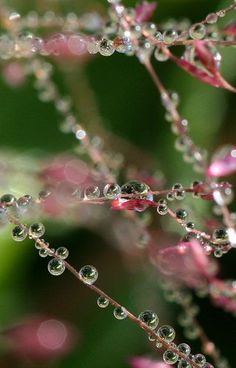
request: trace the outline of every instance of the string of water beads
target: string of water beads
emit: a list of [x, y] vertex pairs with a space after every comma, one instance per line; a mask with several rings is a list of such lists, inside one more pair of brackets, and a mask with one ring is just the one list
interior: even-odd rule
[[[140, 28], [139, 32], [153, 45], [159, 47], [163, 45], [169, 46], [184, 45], [189, 45], [193, 44], [196, 39], [203, 39], [207, 34], [207, 30], [205, 25], [211, 25], [216, 23], [219, 19], [224, 17], [227, 14], [236, 9], [235, 1], [233, 4], [225, 8], [220, 10], [215, 13], [211, 13], [207, 15], [205, 19], [191, 26], [191, 28], [186, 31], [182, 31], [179, 35], [175, 30], [169, 30], [169, 29], [162, 34], [157, 29], [154, 23], [148, 24], [145, 26]], [[121, 1], [107, 1], [112, 4], [113, 9], [121, 20], [125, 20], [126, 24], [136, 27], [137, 23], [135, 22], [131, 11], [131, 16], [126, 14], [126, 10]], [[220, 40], [210, 39], [214, 44], [218, 44], [222, 46], [232, 46], [236, 44], [235, 40]]]
[[14, 241], [22, 241], [27, 237], [35, 241], [35, 247], [41, 251], [41, 256], [46, 257], [48, 256], [53, 257], [48, 264], [48, 271], [54, 276], [59, 276], [67, 269], [80, 281], [99, 296], [97, 305], [103, 308], [110, 304], [115, 308], [113, 314], [118, 320], [122, 320], [128, 318], [139, 326], [149, 335], [149, 339], [156, 342], [156, 348], [166, 349], [163, 355], [163, 360], [168, 364], [174, 364], [179, 361], [178, 368], [214, 368], [211, 364], [206, 362], [206, 357], [202, 354], [190, 355], [190, 347], [186, 344], [179, 344], [178, 347], [173, 343], [175, 336], [175, 330], [170, 326], [165, 325], [160, 327], [156, 331], [159, 321], [158, 315], [151, 311], [144, 311], [137, 317], [132, 313], [96, 286], [93, 284], [97, 281], [98, 273], [95, 267], [88, 265], [83, 267], [78, 271], [66, 261], [69, 254], [68, 250], [64, 247], [59, 247], [55, 252], [42, 237], [46, 231], [43, 224], [39, 223], [28, 226], [23, 224], [9, 213], [8, 218], [10, 223], [16, 225], [12, 232]]
[[[12, 221], [17, 225], [12, 231], [13, 239], [17, 241], [23, 241], [27, 236], [28, 233], [31, 238], [33, 233], [37, 240], [39, 237], [44, 235], [45, 230], [43, 224], [35, 224], [31, 225], [29, 229], [24, 225], [17, 219], [14, 217]], [[205, 350], [211, 346], [211, 350], [207, 351], [209, 355], [213, 354], [215, 359], [220, 358], [219, 354], [213, 349], [212, 351], [212, 346], [206, 336], [203, 330], [198, 326], [197, 321], [193, 324], [197, 325], [200, 330], [202, 342], [204, 342]], [[186, 298], [179, 297], [181, 298], [175, 298], [177, 303], [181, 304], [187, 311], [193, 310], [190, 307], [189, 300], [187, 300], [187, 304], [183, 301], [187, 299]], [[57, 250], [56, 254], [62, 258], [68, 256], [68, 252], [65, 247], [61, 247]], [[40, 248], [40, 256], [45, 257], [49, 254]], [[106, 304], [104, 300], [100, 300], [100, 306], [104, 307], [108, 305], [101, 304], [102, 302]], [[63, 265], [60, 262], [61, 269], [64, 269]], [[55, 261], [50, 261], [51, 263], [55, 265]], [[12, 219], [12, 213], [8, 216]], [[175, 293], [178, 294], [178, 292], [175, 287]], [[166, 284], [162, 283], [164, 288]], [[36, 248], [38, 248], [37, 245], [37, 241], [36, 242]], [[224, 363], [224, 367], [226, 367], [226, 363]], [[48, 247], [47, 243], [44, 244]], [[54, 255], [54, 253], [51, 254]], [[220, 366], [223, 367], [223, 365]]]
[[171, 281], [163, 280], [160, 284], [163, 291], [164, 298], [169, 302], [174, 302], [181, 307], [182, 313], [179, 315], [178, 322], [184, 329], [184, 334], [186, 338], [193, 340], [199, 338], [201, 342], [202, 347], [202, 351], [206, 354], [211, 357], [216, 367], [221, 368], [230, 368], [229, 364], [226, 360], [221, 354], [219, 350], [215, 345], [208, 337], [196, 317], [199, 311], [197, 305], [193, 303], [192, 299], [192, 295], [186, 290], [182, 290], [177, 287], [169, 282]]
[[10, 29], [17, 28], [17, 31], [22, 31], [25, 29], [34, 29], [32, 30], [44, 29], [57, 28], [64, 31], [78, 32], [79, 31], [99, 31], [103, 25], [104, 21], [102, 17], [98, 13], [94, 12], [90, 12], [86, 13], [79, 17], [76, 13], [71, 12], [62, 17], [58, 15], [52, 11], [48, 11], [41, 15], [35, 11], [31, 11], [23, 16], [17, 12], [11, 9], [6, 5], [0, 5], [0, 21], [5, 28]]
[[[82, 145], [94, 164], [98, 165], [100, 174], [108, 181], [113, 182], [115, 181], [115, 179], [108, 161], [107, 158], [101, 150], [92, 143], [92, 140], [83, 126], [78, 121], [73, 112], [72, 105], [69, 97], [62, 97], [56, 84], [52, 79], [52, 73], [53, 67], [47, 60], [47, 62], [37, 59], [29, 64], [28, 68], [28, 72], [33, 74], [36, 79], [35, 87], [39, 93], [39, 99], [43, 101], [52, 101], [58, 113], [62, 116], [63, 122], [61, 125], [61, 130], [65, 133], [71, 132]], [[114, 165], [115, 169], [118, 165]]]
[[[107, 202], [111, 202], [115, 209], [117, 204], [113, 205], [113, 201], [120, 201], [122, 205], [130, 204], [130, 202], [135, 201], [135, 204], [131, 206], [134, 211], [139, 206], [139, 202], [141, 202], [142, 211], [147, 208], [142, 206], [150, 201], [152, 207], [156, 207], [158, 215], [168, 215], [178, 224], [185, 228], [186, 232], [186, 241], [196, 238], [201, 240], [204, 250], [208, 255], [214, 252], [214, 256], [218, 257], [229, 251], [231, 247], [228, 234], [224, 229], [215, 229], [212, 235], [206, 233], [200, 230], [196, 229], [194, 223], [186, 220], [188, 214], [186, 210], [180, 208], [174, 211], [167, 205], [167, 201], [161, 198], [157, 203], [152, 199], [148, 200], [152, 192], [146, 184], [132, 181], [120, 186], [117, 184], [106, 184], [103, 190], [103, 197], [101, 196], [99, 187], [92, 185], [85, 187], [84, 191], [80, 190], [82, 197], [76, 196], [76, 200], [74, 200], [73, 207], [75, 207], [83, 203], [95, 205], [100, 204], [102, 205]], [[1, 205], [5, 207], [11, 207], [14, 209], [18, 202], [15, 197], [9, 194], [5, 194], [0, 199]], [[172, 189], [164, 192], [168, 192], [169, 195], [175, 196], [179, 200], [184, 198], [182, 187], [180, 184], [175, 184]], [[43, 204], [45, 199], [44, 195], [40, 194], [38, 200], [34, 201], [32, 197], [28, 196], [25, 196], [26, 200], [24, 203], [24, 211], [26, 211], [26, 206], [31, 206], [33, 202], [38, 205]], [[194, 193], [194, 187], [192, 188], [185, 188]], [[46, 194], [46, 198], [53, 193], [53, 191]], [[17, 200], [23, 203], [21, 199]], [[118, 206], [119, 208], [120, 202], [118, 202]], [[155, 190], [153, 193], [157, 193]]]

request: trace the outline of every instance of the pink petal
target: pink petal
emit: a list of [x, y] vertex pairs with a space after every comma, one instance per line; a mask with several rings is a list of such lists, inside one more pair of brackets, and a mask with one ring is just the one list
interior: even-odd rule
[[206, 72], [202, 70], [195, 65], [184, 59], [183, 58], [179, 59], [168, 50], [168, 54], [172, 61], [173, 61], [184, 70], [195, 77], [199, 80], [205, 83], [215, 87], [220, 87], [228, 90], [232, 92], [236, 92], [236, 89], [227, 82], [221, 75], [217, 70], [214, 74], [209, 74]]
[[218, 177], [230, 175], [236, 172], [236, 147], [227, 147], [220, 150], [214, 161], [214, 158], [212, 162], [210, 165], [207, 170], [207, 175], [213, 177]]
[[156, 2], [149, 3], [145, 1], [144, 2], [137, 6], [135, 10], [136, 13], [135, 18], [135, 19], [137, 23], [141, 23], [149, 21], [152, 17], [155, 10], [156, 10], [157, 4]]
[[63, 181], [67, 182], [71, 184], [79, 185], [88, 183], [91, 179], [88, 167], [84, 162], [73, 157], [67, 156], [60, 156], [47, 163], [45, 167], [42, 171], [40, 176], [52, 185], [58, 182], [63, 182]]
[[211, 287], [209, 290], [213, 301], [216, 305], [224, 309], [229, 312], [236, 312], [236, 302], [235, 298], [236, 294], [236, 289], [232, 287], [224, 281], [217, 279], [212, 282]]
[[192, 240], [191, 242], [181, 242], [175, 246], [165, 248], [159, 251], [159, 266], [161, 271], [165, 274], [181, 281], [191, 287], [196, 287], [204, 281], [213, 277], [216, 271], [214, 265], [210, 261], [200, 243], [196, 240]]
[[55, 57], [72, 58], [76, 58], [80, 57], [89, 56], [87, 49], [87, 43], [90, 38], [77, 34], [63, 34], [59, 33], [53, 35], [49, 37], [44, 41], [44, 45], [43, 49], [46, 53]]
[[204, 41], [196, 41], [195, 44], [195, 53], [198, 58], [200, 61], [206, 68], [208, 70], [214, 75], [218, 70], [218, 65], [216, 60], [214, 56], [207, 46], [208, 46], [208, 43]]
[[138, 212], [142, 212], [148, 208], [149, 207], [156, 207], [156, 203], [151, 200], [145, 199], [132, 199], [118, 198], [114, 200], [113, 200], [111, 205], [113, 210], [134, 210]]
[[236, 34], [236, 23], [232, 23], [228, 25], [224, 28], [224, 32], [226, 35], [235, 36]]
[[132, 357], [129, 362], [131, 367], [134, 368], [169, 368], [169, 365], [166, 364], [161, 361], [157, 361], [149, 359], [150, 358], [140, 357]]
[[4, 67], [3, 72], [3, 77], [8, 84], [13, 87], [18, 87], [22, 85], [25, 82], [26, 78], [25, 72], [23, 66], [18, 62], [11, 62]]
[[48, 318], [40, 315], [28, 319], [14, 326], [3, 332], [3, 335], [8, 338], [11, 344], [10, 346], [13, 354], [22, 361], [29, 361], [37, 363], [45, 363], [59, 358], [65, 355], [72, 350], [78, 337], [78, 335], [74, 328], [69, 324], [63, 321], [53, 318]]

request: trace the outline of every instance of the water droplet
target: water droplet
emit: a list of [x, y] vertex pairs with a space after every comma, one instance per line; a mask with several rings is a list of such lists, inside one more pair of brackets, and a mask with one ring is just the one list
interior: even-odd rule
[[65, 265], [63, 261], [55, 258], [54, 258], [50, 260], [48, 264], [48, 271], [54, 276], [58, 276], [62, 274], [65, 270]]
[[27, 233], [27, 228], [26, 228], [22, 226], [15, 226], [12, 231], [12, 237], [14, 240], [19, 242], [25, 240], [27, 236], [28, 232]]
[[114, 53], [115, 49], [113, 43], [113, 41], [106, 39], [102, 39], [99, 44], [99, 51], [101, 55], [106, 56], [110, 56]]
[[196, 39], [199, 40], [204, 38], [206, 34], [206, 29], [205, 25], [200, 23], [195, 23], [190, 29], [189, 34], [192, 39]]
[[14, 205], [16, 203], [16, 199], [15, 196], [14, 196], [10, 194], [5, 194], [0, 198], [0, 202], [3, 206], [8, 207]]
[[178, 35], [177, 31], [170, 29], [172, 30], [166, 30], [163, 34], [163, 39], [166, 44], [170, 44], [177, 40], [178, 36]]
[[120, 307], [116, 307], [113, 312], [115, 318], [119, 320], [123, 320], [123, 319], [127, 318], [127, 313], [125, 309], [126, 308]]
[[164, 325], [160, 327], [157, 332], [158, 337], [159, 337], [167, 342], [172, 342], [174, 340], [175, 336], [175, 331], [172, 326], [166, 325]]
[[189, 345], [185, 343], [182, 343], [178, 345], [178, 350], [182, 353], [188, 356], [190, 354], [191, 350], [191, 349]]
[[150, 191], [150, 187], [146, 184], [138, 181], [130, 181], [121, 186], [121, 193], [124, 194], [133, 194], [143, 196], [147, 196]]
[[121, 189], [119, 185], [115, 183], [110, 183], [105, 186], [103, 192], [104, 196], [109, 199], [114, 199], [118, 197], [121, 193]]
[[29, 231], [29, 236], [35, 238], [39, 238], [43, 236], [45, 232], [45, 228], [43, 224], [41, 223], [36, 223], [31, 225], [30, 224]]
[[185, 220], [187, 218], [188, 214], [186, 210], [182, 209], [177, 209], [175, 212], [176, 218], [181, 220]]
[[168, 192], [170, 193], [167, 193], [166, 197], [168, 201], [172, 201], [176, 198], [175, 197], [173, 192]]
[[80, 269], [79, 274], [82, 281], [86, 284], [92, 285], [93, 284], [97, 281], [98, 277], [98, 272], [94, 266], [90, 265], [85, 265]]
[[100, 308], [104, 308], [108, 307], [109, 303], [109, 300], [106, 298], [102, 296], [100, 296], [97, 300], [97, 304]]
[[181, 359], [178, 364], [178, 368], [192, 368], [192, 367], [186, 360], [182, 359]]
[[168, 212], [168, 206], [165, 204], [158, 204], [157, 209], [157, 213], [160, 215], [166, 215]]
[[157, 314], [149, 310], [143, 311], [145, 312], [140, 313], [139, 317], [138, 317], [140, 321], [144, 322], [147, 326], [153, 329], [155, 329], [157, 326], [159, 322], [159, 318], [158, 318]]
[[56, 255], [62, 259], [64, 259], [68, 258], [69, 254], [69, 252], [67, 248], [65, 247], [59, 247], [56, 251]]
[[88, 42], [87, 45], [87, 50], [90, 54], [94, 54], [98, 53], [99, 50], [98, 43], [94, 41], [94, 42], [92, 41], [90, 42]]
[[99, 198], [100, 194], [100, 191], [98, 187], [93, 185], [90, 186], [89, 186], [85, 189], [84, 193], [85, 197], [85, 199], [95, 199]]
[[171, 365], [176, 363], [177, 362], [179, 357], [178, 356], [176, 353], [170, 350], [166, 350], [163, 355], [163, 358], [164, 362]]
[[206, 18], [206, 22], [209, 24], [213, 24], [217, 22], [218, 18], [218, 15], [215, 13], [210, 13]]
[[160, 62], [164, 62], [168, 60], [169, 58], [169, 56], [164, 52], [162, 47], [157, 47], [155, 50], [154, 55], [155, 59]]
[[48, 252], [45, 248], [41, 248], [40, 250], [39, 248], [39, 255], [40, 257], [45, 258], [48, 256]]
[[194, 354], [194, 359], [195, 363], [196, 363], [201, 367], [203, 367], [206, 362], [206, 357], [202, 354], [196, 354], [195, 356]]
[[149, 341], [153, 342], [157, 340], [156, 339], [155, 335], [151, 334], [149, 334], [148, 337]]
[[226, 228], [223, 228], [219, 229], [215, 229], [212, 236], [215, 242], [217, 242], [219, 244], [224, 244], [228, 242], [228, 232]]

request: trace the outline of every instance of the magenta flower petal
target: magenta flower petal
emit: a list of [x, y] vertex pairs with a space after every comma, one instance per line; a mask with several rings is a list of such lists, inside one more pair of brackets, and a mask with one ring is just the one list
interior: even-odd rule
[[226, 35], [235, 36], [236, 34], [236, 23], [234, 22], [228, 25], [224, 28], [224, 32]]
[[[194, 64], [193, 64], [186, 60], [182, 58], [181, 59], [172, 54], [168, 49], [168, 54], [172, 61], [174, 61], [177, 65], [190, 74], [199, 80], [205, 83], [215, 87], [220, 87], [228, 90], [232, 92], [236, 92], [236, 89], [227, 82], [221, 75], [217, 69], [212, 75], [212, 70], [209, 70], [209, 74], [208, 72], [201, 69]], [[207, 58], [204, 54], [205, 60], [206, 63]], [[203, 58], [203, 53], [202, 56]]]
[[157, 5], [155, 2], [149, 3], [145, 1], [144, 2], [137, 6], [135, 10], [136, 13], [135, 18], [135, 19], [137, 23], [141, 23], [149, 21], [152, 17], [154, 12], [156, 9]]
[[227, 146], [222, 149], [215, 155], [215, 159], [213, 158], [212, 162], [208, 168], [207, 171], [207, 175], [213, 177], [220, 177], [230, 175], [236, 172], [236, 148], [234, 147], [229, 147]]
[[3, 70], [3, 77], [8, 84], [9, 85], [13, 87], [18, 87], [22, 85], [25, 82], [26, 78], [25, 71], [23, 65], [18, 62], [12, 62], [8, 64], [7, 63]]
[[51, 36], [47, 38], [44, 42], [44, 52], [55, 57], [72, 58], [84, 57], [86, 54], [87, 58], [89, 55], [87, 49], [87, 43], [90, 38], [77, 34], [63, 34], [59, 33]]
[[11, 344], [12, 353], [21, 361], [28, 361], [36, 363], [45, 363], [59, 358], [65, 355], [73, 349], [78, 338], [78, 333], [71, 325], [66, 322], [60, 320], [39, 315], [28, 319], [9, 329], [2, 334], [7, 337]]
[[208, 43], [204, 41], [196, 41], [195, 44], [195, 53], [197, 57], [205, 68], [210, 72], [213, 74], [217, 73], [218, 69], [218, 64], [216, 59], [212, 52], [211, 52], [207, 46], [208, 46]]
[[152, 360], [148, 358], [142, 357], [132, 357], [129, 362], [131, 367], [134, 368], [167, 368], [170, 366], [161, 361]]
[[156, 207], [156, 203], [151, 200], [145, 199], [132, 199], [118, 198], [112, 201], [112, 209], [115, 210], [134, 210], [139, 212], [143, 212], [145, 210], [149, 207]]
[[212, 278], [216, 272], [215, 264], [212, 263], [201, 245], [197, 240], [193, 240], [190, 242], [181, 242], [175, 246], [165, 248], [159, 251], [159, 264], [160, 270], [166, 275], [174, 278], [186, 284], [191, 287], [195, 287], [201, 284], [202, 282]]

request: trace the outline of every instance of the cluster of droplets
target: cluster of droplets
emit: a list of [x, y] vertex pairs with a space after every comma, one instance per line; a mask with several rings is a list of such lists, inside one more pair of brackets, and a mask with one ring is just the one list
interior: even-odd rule
[[208, 14], [203, 22], [197, 23], [191, 26], [188, 20], [183, 20], [179, 22], [169, 20], [159, 26], [152, 22], [138, 22], [137, 19], [136, 9], [130, 8], [125, 8], [120, 2], [111, 3], [112, 6], [109, 11], [110, 19], [104, 26], [102, 30], [102, 37], [90, 41], [87, 46], [88, 52], [92, 54], [99, 53], [104, 56], [110, 56], [116, 51], [131, 56], [136, 55], [142, 63], [151, 57], [154, 50], [154, 55], [157, 61], [165, 61], [169, 59], [168, 53], [165, 52], [165, 46], [169, 46], [175, 44], [176, 42], [183, 43], [188, 40], [200, 40], [205, 39], [217, 41], [228, 39], [232, 40], [232, 37], [226, 35], [226, 38], [223, 32], [219, 32], [215, 25], [219, 19], [223, 18], [227, 13], [223, 10]]
[[43, 102], [49, 102], [53, 103], [56, 110], [61, 117], [60, 130], [64, 133], [71, 133], [75, 136], [78, 146], [74, 150], [82, 156], [85, 154], [89, 156], [96, 172], [100, 175], [101, 178], [108, 178], [113, 180], [119, 172], [123, 161], [122, 155], [114, 154], [111, 150], [108, 155], [103, 153], [103, 141], [99, 136], [90, 137], [85, 128], [80, 122], [75, 114], [72, 102], [70, 96], [62, 96], [56, 84], [52, 79], [53, 67], [51, 63], [37, 59], [32, 61], [27, 65], [28, 74], [33, 74], [36, 80], [34, 85], [38, 93], [38, 98]]
[[1, 35], [0, 40], [0, 57], [4, 60], [24, 58], [32, 58], [34, 54], [39, 53], [42, 48], [43, 42], [42, 38], [37, 37], [30, 33], [26, 34], [25, 33], [13, 37], [12, 35], [7, 34]]
[[191, 368], [192, 366], [189, 362], [190, 359], [200, 367], [209, 368], [213, 366], [206, 362], [206, 357], [202, 354], [190, 355], [191, 349], [189, 345], [185, 343], [182, 343], [177, 346], [174, 342], [175, 336], [175, 331], [172, 326], [166, 325], [160, 326], [158, 329], [157, 327], [159, 323], [159, 319], [156, 313], [150, 310], [146, 310], [140, 314], [138, 318], [144, 325], [153, 330], [154, 333], [149, 333], [149, 339], [151, 342], [155, 342], [157, 348], [165, 348], [167, 343], [170, 346], [164, 351], [163, 355], [163, 359], [166, 364], [173, 365], [178, 363], [178, 368]]
[[43, 28], [59, 28], [65, 32], [74, 32], [82, 30], [92, 32], [96, 31], [100, 31], [102, 26], [104, 22], [101, 16], [95, 11], [91, 12], [85, 13], [80, 16], [73, 12], [71, 12], [63, 16], [58, 15], [51, 10], [48, 11], [43, 14], [40, 14], [36, 11], [31, 11], [23, 16], [17, 12], [1, 7], [1, 13], [2, 23], [6, 29], [21, 32], [26, 29], [31, 29], [35, 30]]
[[37, 243], [36, 241], [35, 245], [38, 250], [39, 248], [39, 255], [44, 258], [48, 256], [52, 257], [52, 258], [48, 263], [48, 270], [51, 275], [55, 276], [59, 276], [63, 274], [66, 268], [65, 261], [68, 257], [69, 256], [69, 252], [67, 248], [63, 246], [60, 247], [55, 250], [56, 249], [49, 248], [49, 244], [46, 243], [46, 246], [42, 246], [41, 242]]
[[161, 96], [162, 98], [162, 103], [166, 110], [165, 117], [167, 121], [171, 123], [173, 133], [177, 136], [175, 143], [175, 147], [178, 151], [182, 152], [184, 161], [192, 165], [194, 170], [201, 173], [205, 171], [207, 166], [207, 154], [206, 150], [196, 146], [193, 141], [189, 135], [188, 131], [188, 127], [189, 123], [188, 120], [180, 117], [177, 111], [177, 107], [180, 101], [179, 96], [176, 92], [170, 91], [172, 92], [163, 92]]
[[24, 217], [28, 217], [30, 218], [33, 214], [37, 213], [37, 206], [32, 196], [28, 195], [29, 194], [16, 198], [14, 195], [6, 193], [1, 196], [0, 201], [0, 209], [1, 207], [0, 216], [0, 223], [5, 225], [8, 221], [8, 214], [12, 215], [15, 219], [20, 219]]

